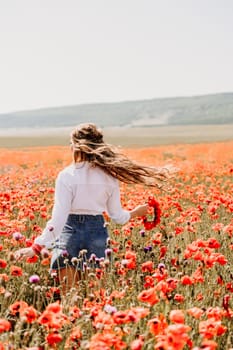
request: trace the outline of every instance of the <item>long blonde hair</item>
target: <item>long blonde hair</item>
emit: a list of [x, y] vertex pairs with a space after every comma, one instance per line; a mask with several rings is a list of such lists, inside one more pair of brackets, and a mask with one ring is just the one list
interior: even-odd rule
[[71, 143], [73, 150], [73, 154], [74, 162], [81, 161], [85, 161], [89, 162], [94, 166], [98, 166], [105, 172], [122, 182], [129, 184], [143, 184], [154, 187], [162, 187], [164, 182], [169, 178], [169, 171], [166, 167], [162, 168], [152, 167], [141, 165], [119, 152], [115, 147], [104, 142], [102, 131], [95, 124], [89, 123], [81, 124], [74, 129], [71, 133]]

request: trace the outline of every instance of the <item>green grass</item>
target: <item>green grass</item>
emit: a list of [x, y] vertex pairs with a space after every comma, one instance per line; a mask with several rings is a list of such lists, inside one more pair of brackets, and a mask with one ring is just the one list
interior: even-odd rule
[[[109, 128], [103, 129], [106, 141], [115, 145], [130, 147], [138, 147], [169, 144], [190, 143], [215, 142], [233, 140], [233, 125], [204, 125], [168, 126], [146, 127], [124, 128]], [[4, 135], [3, 130], [0, 136], [0, 148], [14, 148], [39, 146], [60, 145], [68, 145], [69, 141], [69, 130], [60, 128], [60, 132], [51, 130], [51, 134], [48, 133], [48, 128], [46, 132], [37, 133], [33, 133], [33, 130], [30, 134], [24, 135], [19, 133], [15, 134]]]

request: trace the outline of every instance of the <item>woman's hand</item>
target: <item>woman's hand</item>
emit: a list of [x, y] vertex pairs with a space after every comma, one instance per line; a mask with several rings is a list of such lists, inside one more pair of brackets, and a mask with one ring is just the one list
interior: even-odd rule
[[144, 205], [139, 205], [132, 210], [130, 212], [130, 217], [131, 219], [135, 217], [137, 217], [146, 216], [148, 212], [148, 208], [149, 208], [148, 204], [142, 204]]
[[14, 254], [16, 260], [22, 259], [25, 258], [32, 258], [35, 254], [34, 249], [33, 251], [32, 247], [28, 247], [24, 248], [17, 250]]

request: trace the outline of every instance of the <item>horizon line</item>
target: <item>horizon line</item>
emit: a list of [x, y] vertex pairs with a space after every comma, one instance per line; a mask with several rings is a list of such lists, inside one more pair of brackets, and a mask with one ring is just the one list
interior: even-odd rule
[[66, 108], [78, 106], [97, 105], [119, 104], [124, 103], [138, 102], [156, 100], [174, 99], [185, 98], [192, 98], [210, 96], [219, 95], [223, 95], [232, 94], [233, 92], [233, 91], [225, 91], [223, 92], [216, 92], [199, 94], [183, 95], [170, 96], [156, 97], [147, 98], [133, 99], [127, 99], [114, 101], [104, 102], [91, 102], [79, 103], [56, 105], [45, 106], [39, 107], [22, 109], [18, 109], [7, 112], [0, 112], [0, 116], [4, 115], [15, 114], [26, 112], [35, 111], [46, 110], [60, 108]]

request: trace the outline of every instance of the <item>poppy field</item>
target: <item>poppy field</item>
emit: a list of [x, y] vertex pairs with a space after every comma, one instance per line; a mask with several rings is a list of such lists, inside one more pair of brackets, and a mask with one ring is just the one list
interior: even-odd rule
[[[26, 260], [16, 260], [14, 254], [17, 249], [30, 246], [36, 236], [40, 234], [51, 214], [53, 204], [55, 179], [59, 171], [71, 162], [71, 154], [68, 147], [58, 146], [18, 149], [1, 149], [0, 158], [0, 343], [0, 350], [37, 350], [60, 349], [72, 350], [79, 349], [102, 350], [202, 350], [229, 350], [233, 348], [233, 141], [216, 143], [167, 145], [123, 150], [127, 155], [143, 164], [158, 166], [173, 165], [177, 170], [169, 180], [165, 189], [157, 189], [135, 185], [121, 185], [122, 206], [128, 210], [149, 200], [152, 205], [146, 221], [139, 217], [122, 226], [115, 224], [105, 215], [109, 236], [104, 257], [85, 263], [79, 284], [70, 289], [66, 295], [62, 295], [57, 277], [54, 273], [49, 273], [50, 254], [46, 253]], [[151, 225], [154, 203], [159, 206], [155, 224]], [[85, 256], [84, 250], [76, 261]]]

